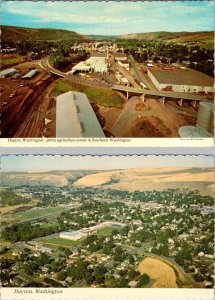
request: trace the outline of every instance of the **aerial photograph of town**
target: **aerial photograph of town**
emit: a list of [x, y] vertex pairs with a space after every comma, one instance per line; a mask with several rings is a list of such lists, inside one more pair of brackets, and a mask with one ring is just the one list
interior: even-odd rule
[[2, 1], [2, 8], [0, 86], [1, 118], [1, 138], [80, 138], [91, 137], [124, 138], [211, 138], [214, 134], [214, 93], [213, 89], [214, 77], [214, 31], [214, 1], [170, 1], [167, 6], [164, 1], [141, 2], [87, 1], [73, 2], [53, 1]]
[[1, 218], [1, 248], [0, 252], [1, 268], [0, 278], [3, 287], [30, 287], [47, 288], [51, 287], [72, 288], [84, 287], [89, 288], [204, 288], [214, 288], [214, 201], [213, 197], [214, 183], [213, 157], [209, 156], [174, 155], [102, 156], [9, 155], [2, 157]]

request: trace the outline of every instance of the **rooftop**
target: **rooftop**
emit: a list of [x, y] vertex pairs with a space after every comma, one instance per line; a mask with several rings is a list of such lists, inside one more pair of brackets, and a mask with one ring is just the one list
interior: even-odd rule
[[59, 137], [105, 137], [105, 136], [92, 108], [86, 94], [77, 92], [70, 91], [57, 97], [56, 106], [56, 136]]
[[174, 69], [168, 70], [153, 68], [151, 68], [150, 71], [157, 80], [159, 83], [164, 84], [187, 85], [194, 86], [192, 85], [201, 86], [213, 86], [214, 80], [213, 78], [203, 73], [194, 70], [186, 69], [187, 70], [181, 69]]
[[35, 69], [30, 71], [22, 77], [23, 79], [28, 78], [30, 78], [34, 76], [38, 71], [39, 70]]
[[18, 70], [14, 68], [10, 68], [5, 70], [4, 70], [0, 72], [0, 76], [2, 76], [12, 73], [18, 72]]

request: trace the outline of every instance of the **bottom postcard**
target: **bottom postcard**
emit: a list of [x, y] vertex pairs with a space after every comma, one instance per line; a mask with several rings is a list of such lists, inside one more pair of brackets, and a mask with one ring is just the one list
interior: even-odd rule
[[214, 273], [214, 157], [209, 155], [54, 155], [3, 155], [1, 159], [1, 177], [2, 181], [1, 192], [1, 276], [2, 287], [1, 292], [3, 300], [39, 300], [43, 299], [94, 300], [138, 300], [142, 299], [171, 300], [209, 300], [213, 300]]

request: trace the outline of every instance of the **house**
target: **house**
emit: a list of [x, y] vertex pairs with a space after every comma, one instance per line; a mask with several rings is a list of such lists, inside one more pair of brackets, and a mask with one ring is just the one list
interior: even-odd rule
[[135, 281], [133, 280], [129, 282], [128, 285], [129, 287], [134, 288], [137, 286], [138, 282], [139, 281]]

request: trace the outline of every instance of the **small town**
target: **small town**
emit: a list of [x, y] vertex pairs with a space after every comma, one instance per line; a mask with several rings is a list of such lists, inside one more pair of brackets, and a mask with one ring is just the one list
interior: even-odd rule
[[[0, 74], [1, 90], [2, 121], [1, 126], [2, 137], [11, 137], [15, 138], [26, 137], [48, 138], [95, 137], [213, 137], [214, 108], [213, 73], [213, 49], [199, 40], [184, 43], [168, 41], [168, 33], [165, 41], [158, 38], [147, 40], [147, 34], [140, 34], [134, 39], [127, 35], [109, 38], [104, 36], [101, 40], [76, 34], [62, 30], [62, 36], [72, 34], [72, 39], [57, 41], [42, 40], [32, 41], [8, 40], [8, 36], [16, 29], [9, 26], [2, 26], [2, 43], [1, 56], [2, 62]], [[206, 32], [204, 37], [213, 40], [212, 32]], [[23, 27], [20, 32], [24, 34], [27, 29]], [[152, 33], [156, 36], [160, 33]]]
[[214, 201], [212, 197], [187, 189], [167, 189], [160, 191], [130, 192], [125, 190], [108, 189], [102, 188], [66, 186], [60, 187], [44, 185], [39, 187], [28, 184], [19, 186], [11, 185], [2, 187], [1, 194], [2, 201], [1, 264], [2, 269], [1, 276], [2, 285], [6, 287], [128, 287], [132, 288], [145, 287], [157, 287], [212, 288], [214, 279], [213, 275], [214, 243]]

